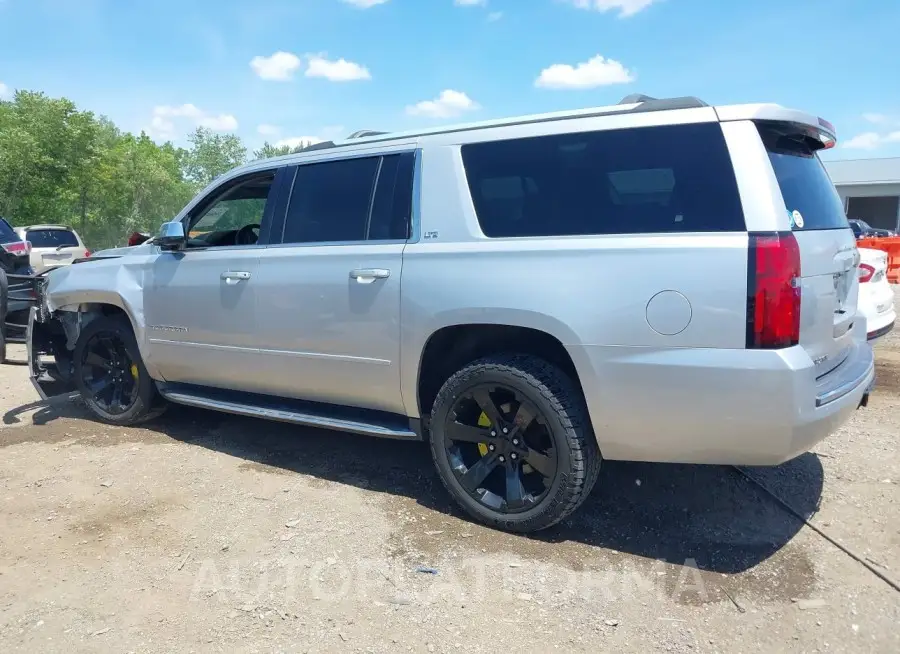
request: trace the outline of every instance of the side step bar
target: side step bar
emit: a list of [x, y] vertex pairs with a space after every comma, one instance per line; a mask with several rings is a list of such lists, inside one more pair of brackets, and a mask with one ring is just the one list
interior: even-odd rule
[[422, 440], [419, 421], [387, 413], [307, 402], [257, 394], [236, 392], [185, 384], [163, 383], [158, 382], [159, 393], [167, 400], [174, 403], [252, 417], [294, 424], [385, 438], [405, 440]]

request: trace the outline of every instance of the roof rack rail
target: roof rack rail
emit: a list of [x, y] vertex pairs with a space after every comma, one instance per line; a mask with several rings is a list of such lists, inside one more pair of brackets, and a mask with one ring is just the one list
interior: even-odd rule
[[351, 139], [362, 138], [374, 136], [378, 136], [388, 134], [388, 132], [382, 131], [371, 130], [363, 129], [352, 133], [346, 138]]
[[657, 111], [679, 109], [707, 107], [711, 105], [696, 97], [692, 96], [687, 96], [671, 98], [658, 98], [638, 93], [626, 95], [618, 104], [641, 104], [632, 111], [639, 112]]

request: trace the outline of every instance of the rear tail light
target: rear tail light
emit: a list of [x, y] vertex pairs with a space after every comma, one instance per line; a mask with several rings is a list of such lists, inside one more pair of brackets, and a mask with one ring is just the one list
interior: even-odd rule
[[750, 234], [748, 266], [747, 347], [755, 349], [774, 349], [794, 346], [799, 343], [801, 297], [800, 277], [801, 272], [799, 247], [793, 234], [788, 232], [761, 234]]
[[84, 254], [84, 258], [87, 258], [91, 256], [91, 254], [90, 250], [85, 250]]
[[875, 268], [869, 264], [861, 263], [859, 266], [858, 275], [860, 283], [866, 283], [871, 281], [875, 273]]
[[18, 255], [28, 255], [31, 251], [31, 243], [28, 241], [13, 241], [15, 242], [5, 243], [1, 245], [8, 253]]

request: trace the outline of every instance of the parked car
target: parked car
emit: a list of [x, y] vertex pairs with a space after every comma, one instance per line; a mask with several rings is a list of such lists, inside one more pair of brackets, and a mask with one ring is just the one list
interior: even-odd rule
[[874, 342], [886, 335], [894, 328], [896, 318], [895, 297], [893, 289], [887, 278], [887, 268], [888, 254], [882, 251], [866, 248], [859, 248], [861, 262], [859, 266], [859, 293], [858, 312], [867, 318], [867, 337], [870, 342]]
[[24, 314], [30, 306], [24, 295], [28, 290], [20, 281], [8, 279], [8, 275], [32, 275], [33, 271], [29, 262], [30, 244], [20, 239], [13, 228], [4, 218], [0, 217], [0, 363], [6, 362], [6, 346], [9, 329], [5, 323], [23, 324], [26, 317]]
[[31, 374], [41, 392], [78, 390], [98, 419], [129, 425], [159, 414], [167, 401], [306, 425], [429, 443], [440, 478], [456, 501], [473, 517], [497, 528], [527, 532], [553, 525], [574, 511], [593, 488], [603, 459], [718, 464], [775, 465], [807, 451], [865, 405], [874, 376], [874, 358], [857, 312], [859, 255], [840, 200], [816, 153], [836, 142], [833, 127], [819, 117], [769, 104], [712, 107], [694, 97], [667, 100], [630, 95], [621, 105], [395, 134], [372, 134], [242, 166], [214, 181], [147, 244], [98, 253], [88, 261], [51, 272], [32, 330]]
[[77, 232], [69, 226], [47, 224], [15, 228], [22, 240], [27, 240], [31, 245], [30, 262], [35, 271], [39, 272], [49, 267], [71, 264], [74, 260], [90, 256], [90, 252], [85, 246]]
[[863, 238], [882, 237], [890, 237], [895, 235], [894, 231], [878, 228], [874, 228], [870, 226], [864, 221], [860, 219], [849, 219], [849, 223], [852, 230], [857, 239]]

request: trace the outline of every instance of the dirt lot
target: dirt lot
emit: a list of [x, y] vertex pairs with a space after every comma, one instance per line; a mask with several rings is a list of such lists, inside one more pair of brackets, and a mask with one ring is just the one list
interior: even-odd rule
[[[0, 367], [0, 652], [301, 652], [340, 651], [491, 652], [506, 648], [527, 652], [567, 651], [900, 652], [900, 592], [783, 509], [774, 499], [731, 468], [607, 463], [592, 498], [570, 522], [535, 539], [498, 533], [468, 522], [454, 509], [436, 477], [425, 446], [302, 429], [196, 410], [176, 409], [143, 429], [118, 429], [90, 421], [76, 402], [37, 403], [23, 366]], [[747, 471], [884, 575], [900, 580], [900, 336], [878, 345], [878, 387], [869, 407], [814, 451], [780, 467]]]

